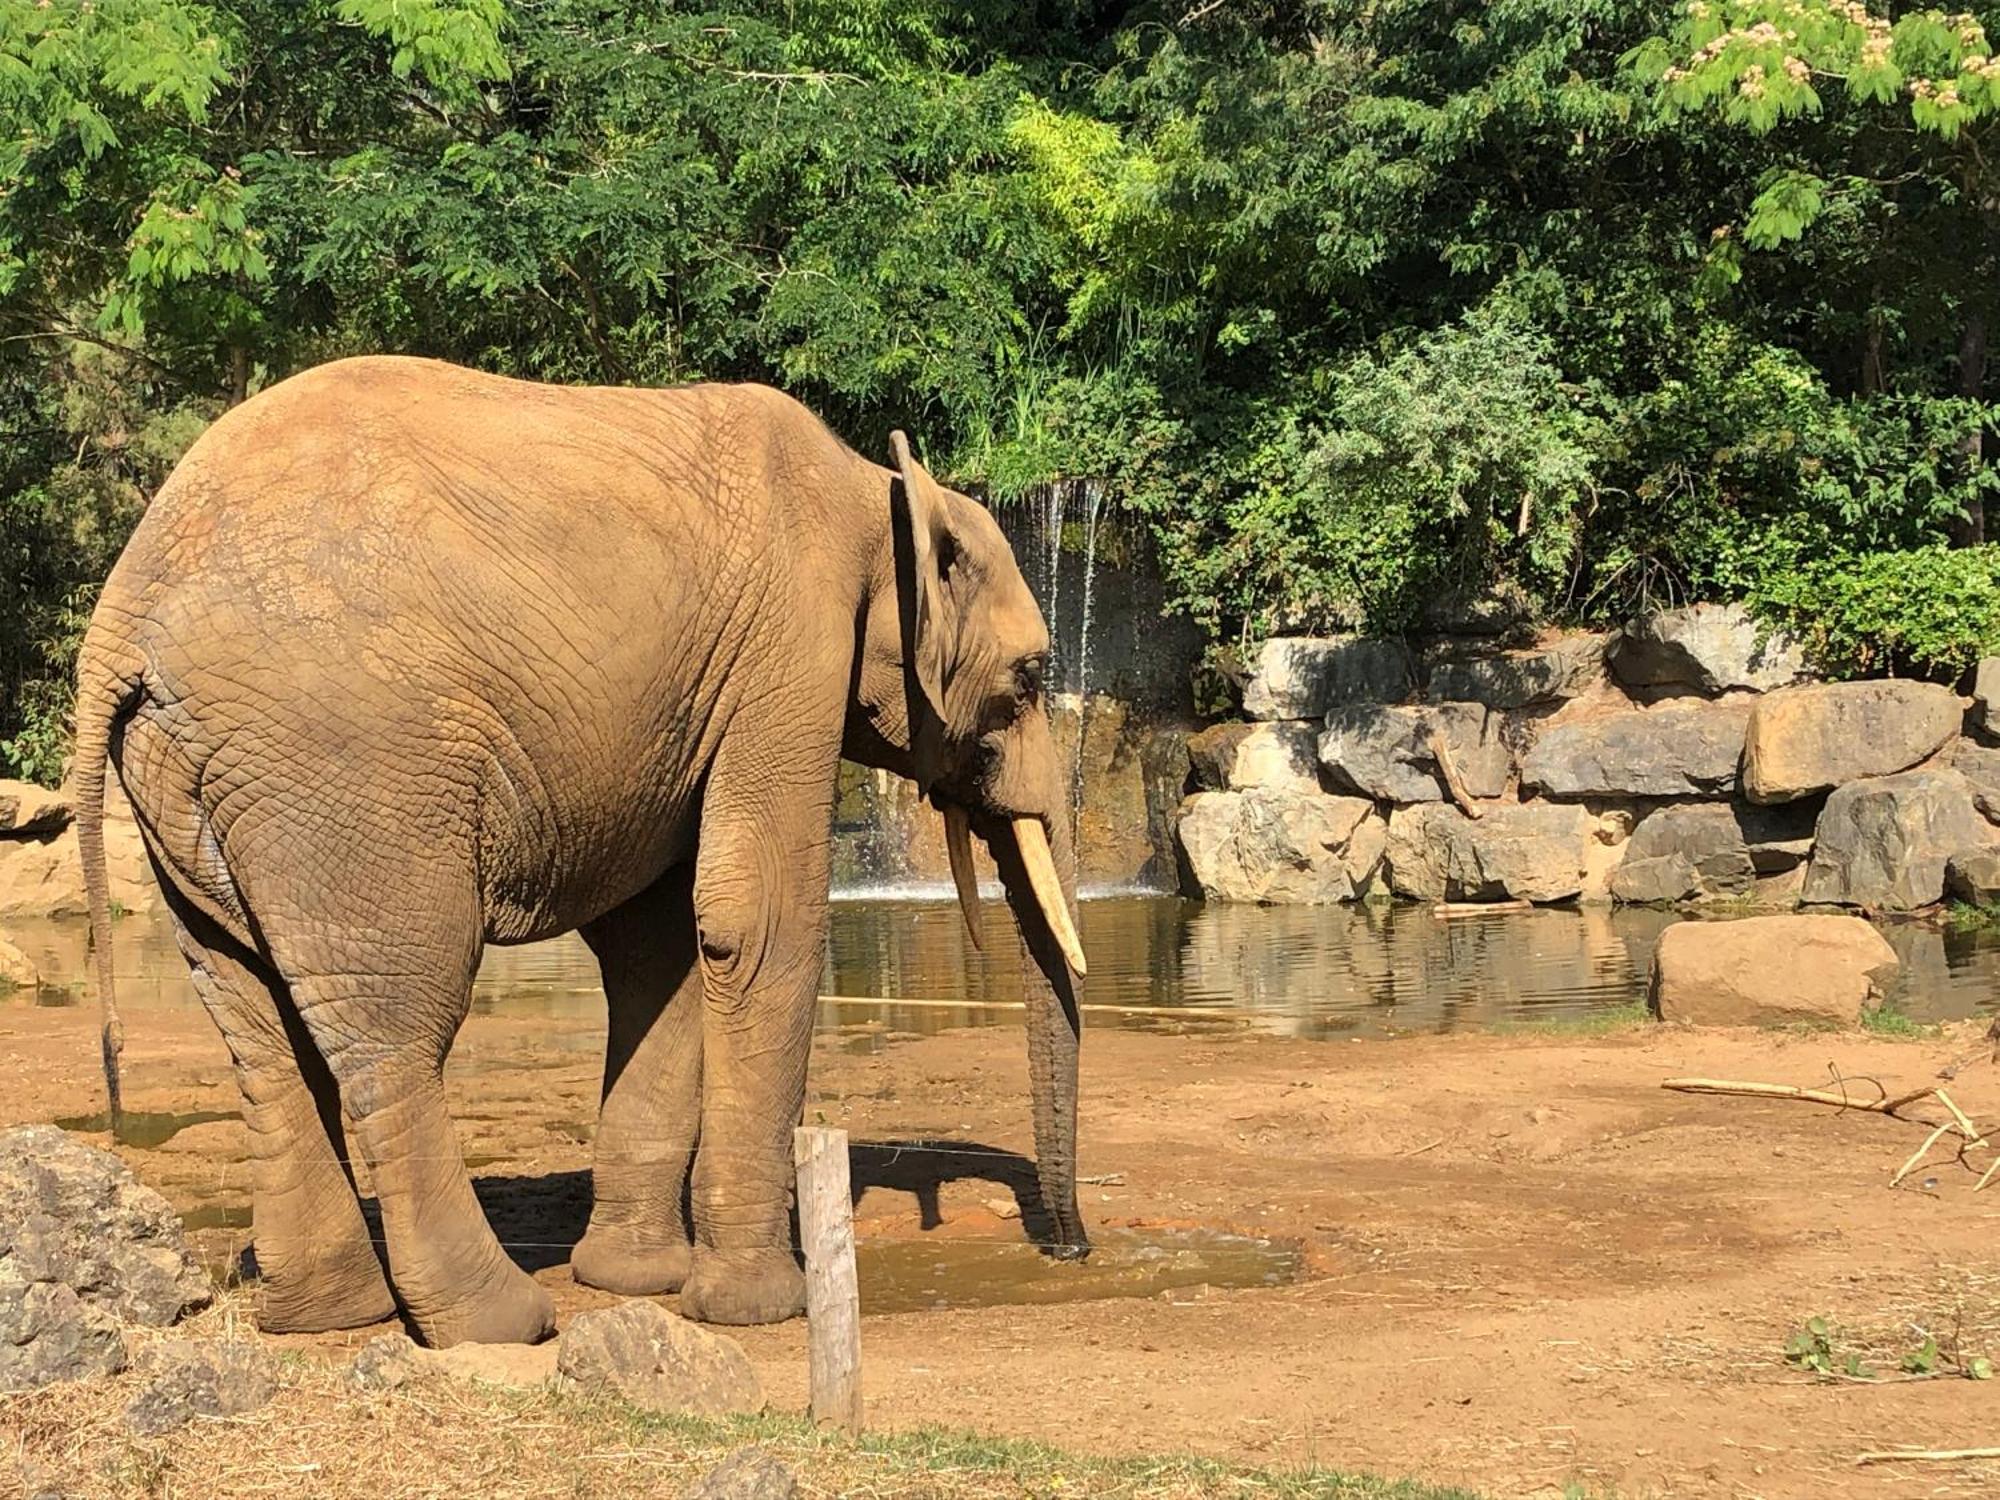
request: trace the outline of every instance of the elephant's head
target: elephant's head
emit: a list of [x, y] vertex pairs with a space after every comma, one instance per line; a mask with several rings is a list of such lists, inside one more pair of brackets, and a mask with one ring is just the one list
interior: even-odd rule
[[[881, 559], [865, 632], [848, 749], [851, 757], [908, 774], [943, 815], [952, 875], [976, 945], [981, 937], [971, 838], [981, 838], [994, 858], [1032, 965], [1025, 974], [1032, 1096], [1040, 1188], [1053, 1222], [1052, 1251], [1078, 1257], [1089, 1248], [1075, 1196], [1078, 1014], [1077, 985], [1086, 968], [1075, 925], [1075, 860], [1069, 824], [1069, 779], [1057, 756], [1042, 685], [1050, 646], [1049, 631], [1003, 534], [984, 506], [938, 485], [912, 455], [902, 432], [891, 437], [898, 481], [892, 485], [891, 557]], [[886, 585], [893, 572], [893, 615]]]

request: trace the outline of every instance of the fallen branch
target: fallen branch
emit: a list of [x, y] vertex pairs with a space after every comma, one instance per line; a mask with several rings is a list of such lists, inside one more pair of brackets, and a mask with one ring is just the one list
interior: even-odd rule
[[1936, 1126], [1920, 1147], [1907, 1159], [1891, 1178], [1891, 1187], [1897, 1186], [1910, 1172], [1916, 1168], [1939, 1138], [1953, 1128], [1953, 1122], [1947, 1121]]
[[1448, 745], [1441, 731], [1433, 726], [1427, 737], [1428, 747], [1439, 768], [1453, 802], [1468, 819], [1478, 820], [1483, 814], [1470, 797], [1450, 753]]
[[1905, 1461], [1950, 1462], [1983, 1459], [2000, 1459], [2000, 1448], [1989, 1447], [1951, 1450], [1909, 1450], [1865, 1452], [1857, 1455], [1856, 1462], [1863, 1465], [1871, 1463]]
[[1935, 1094], [1935, 1086], [1930, 1086], [1891, 1098], [1886, 1096], [1875, 1100], [1857, 1099], [1849, 1095], [1793, 1085], [1690, 1078], [1664, 1080], [1661, 1086], [1666, 1089], [1688, 1093], [1789, 1099], [1893, 1115], [1900, 1109]]
[[1432, 915], [1440, 921], [1460, 917], [1485, 916], [1533, 910], [1533, 903], [1526, 900], [1510, 900], [1489, 902], [1439, 902], [1432, 907]]

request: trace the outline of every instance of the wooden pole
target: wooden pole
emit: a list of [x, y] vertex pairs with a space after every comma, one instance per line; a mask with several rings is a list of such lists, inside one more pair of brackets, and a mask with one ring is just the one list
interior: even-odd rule
[[799, 1220], [805, 1259], [811, 1415], [816, 1423], [837, 1425], [857, 1435], [863, 1424], [858, 1283], [855, 1258], [848, 1142], [845, 1130], [801, 1126], [793, 1132]]

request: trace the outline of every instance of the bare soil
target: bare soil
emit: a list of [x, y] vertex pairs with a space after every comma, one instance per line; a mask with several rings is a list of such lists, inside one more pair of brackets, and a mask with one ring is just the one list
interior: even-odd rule
[[[1987, 1447], [2000, 1438], [2000, 1382], [1901, 1377], [1897, 1361], [1931, 1333], [1958, 1358], [2000, 1357], [2000, 1190], [1981, 1195], [1947, 1140], [1897, 1189], [1888, 1179], [1928, 1133], [1922, 1124], [1812, 1105], [1667, 1093], [1662, 1078], [1695, 1075], [1828, 1086], [1829, 1068], [1903, 1092], [1980, 1045], [1971, 1023], [1919, 1038], [1634, 1028], [1604, 1037], [1517, 1034], [1342, 1042], [1278, 1041], [1227, 1026], [1094, 1032], [1086, 1039], [1083, 1156], [1085, 1214], [1098, 1226], [1223, 1228], [1297, 1243], [1304, 1276], [1288, 1286], [872, 1315], [864, 1319], [868, 1411], [878, 1430], [944, 1424], [1108, 1454], [1166, 1451], [1412, 1476], [1493, 1495], [1988, 1496], [2000, 1488], [2000, 1463], [1856, 1463], [1870, 1449]], [[861, 1239], [1018, 1245], [1023, 1226], [1005, 1213], [1020, 1164], [976, 1150], [1029, 1151], [1021, 1036], [1009, 1027], [900, 1038], [860, 1025], [820, 1037], [808, 1116], [846, 1127], [858, 1143], [931, 1142], [926, 1150], [856, 1150]], [[587, 1207], [588, 1140], [598, 1084], [598, 1035], [584, 1023], [478, 1016], [465, 1029], [450, 1069], [462, 1141], [496, 1226], [569, 1313], [608, 1299], [570, 1282], [565, 1257]], [[93, 1013], [14, 1004], [0, 1010], [0, 1119], [42, 1121], [97, 1107]], [[243, 1136], [233, 1116], [190, 1126], [152, 1150], [118, 1148], [140, 1177], [195, 1214], [203, 1246], [222, 1263], [247, 1240]], [[198, 1011], [128, 1006], [127, 1101], [144, 1112], [234, 1111], [226, 1052]], [[776, 1406], [805, 1406], [802, 1323], [743, 1334]], [[1817, 1314], [1881, 1379], [1819, 1378], [1785, 1361], [1786, 1338]], [[2000, 1125], [2000, 1070], [1979, 1056], [1950, 1087], [1974, 1119]], [[305, 1354], [343, 1357], [373, 1330], [283, 1343]]]

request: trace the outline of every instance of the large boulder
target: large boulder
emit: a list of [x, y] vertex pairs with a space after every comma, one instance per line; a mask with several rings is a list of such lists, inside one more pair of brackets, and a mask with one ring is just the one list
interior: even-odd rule
[[1392, 888], [1399, 894], [1422, 899], [1462, 901], [1517, 899], [1551, 903], [1577, 897], [1584, 889], [1598, 819], [1581, 806], [1547, 803], [1497, 804], [1486, 807], [1475, 821], [1448, 803], [1424, 803], [1396, 809], [1390, 816], [1385, 859]]
[[1814, 848], [1801, 896], [1806, 903], [1843, 904], [1890, 910], [1913, 910], [1939, 901], [1944, 895], [1947, 864], [1952, 857], [1995, 841], [1995, 830], [1977, 810], [1973, 785], [1963, 776], [1951, 770], [1921, 770], [1848, 783], [1829, 796], [1817, 826]]
[[1653, 1005], [1663, 1020], [1717, 1025], [1813, 1022], [1856, 1023], [1864, 1006], [1879, 1003], [1898, 967], [1896, 952], [1869, 923], [1857, 917], [1811, 914], [1763, 916], [1723, 922], [1681, 922], [1664, 930], [1656, 947], [1651, 984]]
[[1975, 669], [1973, 688], [1976, 721], [1980, 727], [1990, 734], [2000, 735], [2000, 657], [1989, 657], [1979, 661]]
[[1182, 803], [1176, 825], [1185, 885], [1210, 900], [1295, 904], [1324, 904], [1355, 899], [1368, 891], [1381, 857], [1386, 828], [1371, 801], [1325, 794], [1263, 791], [1195, 793]]
[[[0, 918], [83, 916], [88, 910], [76, 833], [72, 827], [57, 833], [44, 833], [26, 837], [0, 837]], [[115, 909], [131, 913], [155, 912], [161, 904], [142, 836], [131, 819], [108, 814], [104, 826], [110, 894]]]
[[17, 988], [31, 990], [39, 987], [41, 977], [37, 966], [27, 954], [4, 938], [0, 938], [0, 991]]
[[1658, 808], [1641, 819], [1627, 843], [1621, 862], [1609, 877], [1609, 893], [1618, 900], [1633, 903], [1654, 903], [1736, 896], [1750, 893], [1759, 877], [1783, 873], [1799, 864], [1811, 850], [1813, 821], [1789, 808], [1767, 808], [1736, 803], [1680, 803]]
[[1759, 625], [1740, 604], [1702, 604], [1644, 615], [1628, 623], [1610, 656], [1611, 671], [1625, 685], [1641, 688], [1687, 687], [1713, 696], [1734, 689], [1766, 691], [1799, 681], [1807, 670], [1802, 654], [1788, 636]]
[[1434, 701], [1480, 703], [1495, 709], [1515, 709], [1574, 698], [1602, 679], [1607, 640], [1603, 635], [1579, 634], [1562, 637], [1546, 645], [1518, 651], [1446, 656], [1431, 664], [1426, 691]]
[[1431, 705], [1397, 706], [1358, 704], [1330, 709], [1318, 746], [1318, 756], [1336, 786], [1375, 800], [1402, 804], [1442, 800], [1448, 794], [1430, 742], [1433, 734], [1440, 736], [1471, 798], [1496, 798], [1505, 792], [1511, 768], [1511, 754], [1500, 735], [1501, 721], [1479, 703], [1441, 703]]
[[55, 1126], [32, 1125], [0, 1131], [0, 1283], [61, 1283], [86, 1302], [128, 1322], [164, 1327], [211, 1298], [210, 1282], [185, 1240], [180, 1220], [162, 1196], [139, 1183], [116, 1156], [81, 1143]]
[[71, 803], [67, 792], [50, 790], [28, 782], [0, 779], [0, 835], [15, 836], [56, 832], [69, 825], [72, 815]]
[[687, 1500], [794, 1500], [798, 1493], [797, 1479], [789, 1467], [769, 1451], [754, 1447], [740, 1450], [719, 1462], [699, 1484], [687, 1493]]
[[1919, 764], [1957, 736], [1965, 714], [1959, 697], [1948, 688], [1922, 682], [1885, 680], [1802, 685], [1773, 692], [1756, 701], [1746, 732], [1743, 762], [1743, 789], [1752, 802], [1782, 803], [1869, 777], [1886, 776]]
[[1548, 728], [1539, 736], [1521, 764], [1522, 787], [1556, 798], [1726, 797], [1734, 790], [1749, 709], [1743, 704], [1697, 702], [1621, 711]]
[[1321, 791], [1316, 746], [1317, 727], [1309, 722], [1275, 721], [1268, 722], [1216, 724], [1188, 738], [1187, 749], [1197, 785], [1208, 791], [1269, 789], [1308, 793]]
[[1408, 649], [1398, 640], [1373, 637], [1341, 636], [1333, 637], [1274, 637], [1263, 642], [1242, 695], [1245, 715], [1258, 720], [1318, 719], [1336, 704], [1359, 702], [1397, 702], [1408, 696], [1413, 684], [1413, 662]]
[[739, 1343], [680, 1317], [650, 1301], [632, 1300], [577, 1315], [563, 1331], [558, 1342], [557, 1368], [587, 1392], [614, 1392], [647, 1411], [717, 1416], [762, 1411], [765, 1402], [755, 1371]]

